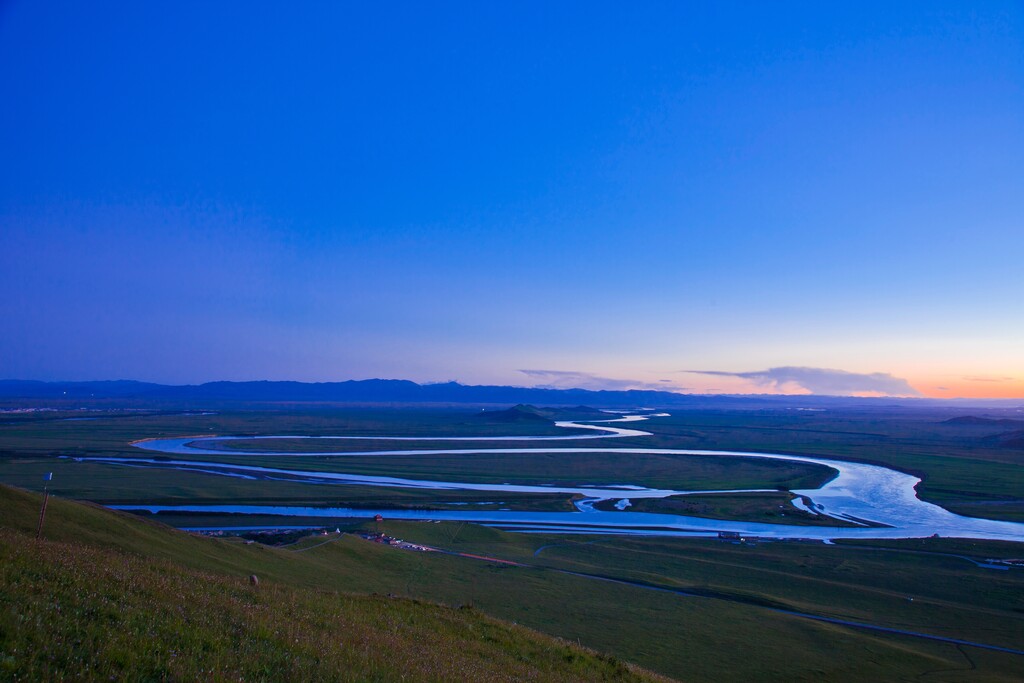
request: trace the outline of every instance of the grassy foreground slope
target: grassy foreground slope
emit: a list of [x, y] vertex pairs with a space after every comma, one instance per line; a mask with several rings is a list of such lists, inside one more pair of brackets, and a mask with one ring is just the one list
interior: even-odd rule
[[237, 573], [244, 568], [270, 568], [293, 559], [283, 551], [195, 537], [104, 510], [53, 499], [47, 517], [46, 540], [35, 541], [32, 534], [39, 497], [0, 486], [0, 668], [0, 679], [7, 680], [342, 680], [654, 680], [653, 675], [576, 646], [486, 616], [473, 609], [456, 609], [409, 599], [355, 595], [282, 585], [266, 579], [255, 588]]
[[[109, 633], [95, 642], [85, 640], [96, 614], [109, 615], [111, 608], [93, 597], [83, 604], [86, 616], [76, 613], [76, 595], [88, 596], [121, 566], [134, 561], [158, 577], [177, 577], [178, 594], [155, 591], [137, 594], [139, 621], [151, 630], [185, 610], [198, 615], [185, 623], [206, 639], [174, 650], [178, 656], [195, 651], [226, 677], [259, 680], [343, 678], [390, 679], [404, 673], [411, 679], [487, 679], [636, 680], [648, 675], [557, 641], [486, 619], [484, 613], [568, 640], [686, 681], [743, 682], [902, 681], [958, 683], [1020, 680], [1020, 656], [815, 622], [766, 609], [764, 604], [1017, 647], [1021, 641], [1019, 571], [991, 572], [959, 559], [811, 544], [760, 544], [750, 547], [699, 539], [645, 539], [511, 534], [472, 525], [384, 522], [387, 533], [469, 554], [487, 555], [524, 563], [517, 566], [446, 554], [404, 551], [346, 535], [309, 538], [288, 548], [271, 548], [234, 539], [200, 538], [96, 507], [52, 499], [43, 544], [32, 541], [39, 497], [0, 487], [0, 549], [0, 668], [0, 680], [29, 669], [25, 653], [39, 651], [44, 658], [62, 656], [41, 642], [92, 654], [116, 649]], [[684, 597], [594, 577], [599, 576], [716, 593], [723, 599]], [[216, 679], [217, 675], [157, 671], [148, 676], [133, 669], [121, 679]], [[31, 554], [57, 546], [74, 563], [69, 571], [52, 575], [50, 557]], [[116, 621], [109, 630], [127, 630], [132, 647], [153, 649], [160, 638], [134, 633], [129, 621]], [[279, 647], [278, 668], [264, 674], [256, 651]], [[112, 568], [91, 581], [94, 550]], [[316, 669], [284, 669], [306, 656], [319, 658]], [[207, 610], [193, 606], [212, 592], [222, 600]], [[60, 679], [59, 671], [36, 668], [34, 679]], [[282, 625], [306, 619], [302, 637]], [[398, 594], [405, 598], [351, 597], [352, 593]], [[245, 585], [249, 572], [262, 578], [258, 591]], [[124, 578], [145, 588], [158, 580]], [[22, 567], [16, 587], [8, 567]], [[422, 608], [425, 622], [409, 617]], [[374, 652], [359, 638], [376, 640]], [[250, 611], [243, 599], [261, 601]], [[246, 650], [236, 639], [257, 643]], [[364, 652], [370, 664], [355, 661]], [[102, 594], [113, 600], [119, 589]], [[231, 643], [214, 636], [227, 633]]]

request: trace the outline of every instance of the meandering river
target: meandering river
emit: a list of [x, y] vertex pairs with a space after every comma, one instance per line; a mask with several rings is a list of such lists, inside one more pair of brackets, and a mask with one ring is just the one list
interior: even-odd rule
[[[801, 526], [711, 519], [667, 514], [628, 512], [628, 500], [705, 493], [710, 491], [655, 489], [623, 483], [596, 486], [524, 485], [425, 480], [291, 469], [188, 459], [169, 459], [166, 455], [211, 455], [297, 457], [348, 456], [514, 454], [538, 452], [531, 448], [459, 448], [348, 452], [288, 452], [212, 449], [217, 442], [281, 439], [417, 441], [441, 442], [574, 441], [649, 436], [649, 431], [613, 426], [608, 423], [637, 422], [666, 414], [631, 415], [595, 423], [557, 422], [558, 427], [591, 430], [598, 433], [556, 436], [442, 437], [339, 436], [186, 437], [134, 442], [138, 448], [164, 455], [152, 458], [115, 458], [93, 457], [77, 459], [123, 466], [196, 471], [213, 475], [259, 479], [404, 488], [582, 495], [575, 512], [527, 512], [511, 510], [417, 510], [325, 508], [294, 506], [219, 505], [127, 505], [111, 507], [128, 510], [202, 512], [335, 518], [383, 516], [398, 519], [476, 522], [524, 532], [585, 533], [704, 536], [726, 531], [768, 538], [807, 538], [828, 540], [842, 538], [914, 538], [934, 535], [1019, 541], [1024, 542], [1024, 523], [965, 517], [918, 498], [915, 488], [921, 479], [886, 467], [818, 457], [733, 451], [651, 448], [626, 448], [544, 447], [542, 452], [551, 454], [588, 453], [695, 455], [754, 458], [810, 463], [832, 468], [837, 475], [818, 489], [792, 491], [813, 501], [809, 507], [798, 501], [796, 506], [818, 514], [865, 525], [856, 527]], [[619, 500], [618, 511], [595, 510], [595, 501]]]

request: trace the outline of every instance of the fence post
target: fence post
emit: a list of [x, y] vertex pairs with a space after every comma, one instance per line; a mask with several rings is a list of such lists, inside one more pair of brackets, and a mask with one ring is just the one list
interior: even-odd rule
[[48, 472], [44, 477], [44, 497], [41, 506], [37, 528], [36, 539], [40, 539], [48, 500], [48, 484], [52, 479], [52, 472]]

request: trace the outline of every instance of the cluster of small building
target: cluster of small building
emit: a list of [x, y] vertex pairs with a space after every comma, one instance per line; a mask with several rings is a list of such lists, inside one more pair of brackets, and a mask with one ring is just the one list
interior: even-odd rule
[[431, 552], [436, 550], [430, 547], [404, 541], [404, 540], [388, 536], [383, 533], [364, 532], [357, 535], [372, 542], [379, 543], [407, 550], [411, 550], [425, 552]]

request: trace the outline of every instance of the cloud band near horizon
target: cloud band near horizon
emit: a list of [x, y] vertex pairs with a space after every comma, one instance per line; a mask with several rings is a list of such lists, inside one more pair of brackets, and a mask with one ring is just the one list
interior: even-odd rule
[[774, 390], [781, 391], [788, 385], [794, 385], [813, 394], [828, 395], [845, 395], [871, 393], [892, 396], [921, 396], [922, 394], [905, 379], [886, 373], [857, 373], [835, 369], [787, 366], [757, 371], [735, 372], [712, 370], [685, 370], [681, 372], [709, 375], [734, 377], [751, 381], [761, 386], [769, 387]]

